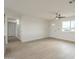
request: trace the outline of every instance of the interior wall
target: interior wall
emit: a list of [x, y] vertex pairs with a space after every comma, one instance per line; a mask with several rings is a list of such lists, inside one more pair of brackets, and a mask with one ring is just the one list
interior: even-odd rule
[[[16, 27], [16, 36], [19, 40], [20, 38], [20, 24], [17, 24]], [[19, 20], [20, 22], [20, 19]]]
[[20, 23], [21, 21], [20, 25], [21, 23], [21, 30], [19, 31], [21, 31], [20, 35], [21, 37], [21, 41], [25, 42], [23, 41], [29, 41], [37, 39], [44, 38], [48, 37], [48, 21], [35, 18], [31, 17], [24, 16], [22, 17]]
[[[75, 41], [75, 32], [63, 32], [62, 29], [62, 21], [67, 20], [75, 20], [75, 17], [70, 17], [72, 18], [65, 18], [58, 20], [54, 20], [50, 21], [50, 23], [49, 30], [50, 28], [48, 35], [49, 33], [49, 37], [52, 37], [62, 39], [66, 40]], [[54, 26], [51, 24], [56, 24]]]
[[7, 44], [8, 42], [8, 37], [7, 26], [8, 21], [7, 20], [7, 16], [5, 14], [4, 23], [4, 43]]

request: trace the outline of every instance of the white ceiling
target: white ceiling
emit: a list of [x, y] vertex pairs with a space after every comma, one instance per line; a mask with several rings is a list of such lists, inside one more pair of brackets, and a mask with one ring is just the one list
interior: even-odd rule
[[17, 12], [18, 13], [22, 14], [23, 15], [34, 17], [45, 19], [50, 19], [54, 17], [55, 17], [55, 13], [53, 12], [60, 12], [62, 15], [71, 16], [75, 14], [75, 3], [71, 4], [67, 3], [71, 0], [5, 0], [4, 4], [5, 2], [5, 9], [8, 8]]

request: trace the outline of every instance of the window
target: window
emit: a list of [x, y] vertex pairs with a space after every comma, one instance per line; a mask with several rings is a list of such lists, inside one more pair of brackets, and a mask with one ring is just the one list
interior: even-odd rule
[[75, 21], [71, 21], [71, 31], [75, 31]]
[[73, 20], [69, 21], [63, 21], [62, 24], [62, 31], [75, 31], [75, 21]]

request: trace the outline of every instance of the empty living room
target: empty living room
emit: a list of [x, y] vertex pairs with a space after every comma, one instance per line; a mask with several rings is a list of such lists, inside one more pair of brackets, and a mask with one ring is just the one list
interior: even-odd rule
[[4, 58], [7, 59], [75, 59], [75, 0], [5, 0], [4, 3]]

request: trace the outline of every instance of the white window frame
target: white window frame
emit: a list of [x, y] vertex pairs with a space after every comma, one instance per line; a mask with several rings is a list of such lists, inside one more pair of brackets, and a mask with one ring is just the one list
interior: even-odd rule
[[[67, 20], [67, 21], [62, 21], [62, 30], [63, 32], [74, 32], [75, 31], [75, 20]], [[65, 28], [63, 27], [64, 26], [64, 22], [66, 23], [69, 22], [69, 24], [65, 24], [66, 27]], [[74, 22], [73, 28], [71, 27], [72, 21]], [[66, 28], [68, 26], [68, 28]], [[68, 25], [69, 25], [69, 26]]]

